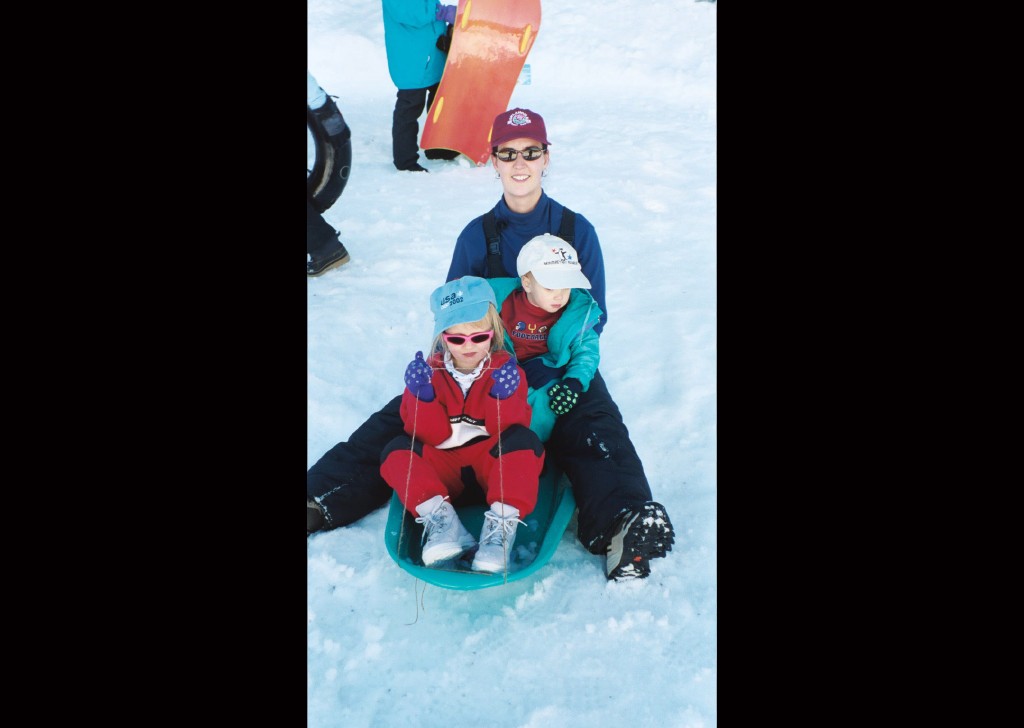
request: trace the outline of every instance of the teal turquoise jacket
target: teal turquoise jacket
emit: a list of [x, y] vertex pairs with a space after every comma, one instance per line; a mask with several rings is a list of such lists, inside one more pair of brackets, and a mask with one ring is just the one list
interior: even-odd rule
[[[535, 358], [552, 368], [566, 368], [562, 378], [576, 378], [583, 384], [583, 391], [587, 391], [599, 364], [599, 337], [594, 328], [603, 312], [587, 290], [575, 288], [570, 290], [570, 298], [559, 319], [549, 332], [547, 341], [548, 352]], [[551, 381], [538, 388], [529, 387], [527, 400], [533, 409], [530, 427], [544, 443], [549, 439], [557, 417], [550, 407], [550, 398], [547, 391], [556, 381]], [[505, 299], [516, 290], [522, 288], [520, 278], [488, 278], [496, 299], [496, 308], [500, 311]], [[514, 345], [506, 330], [505, 345], [510, 352], [514, 352]]]
[[385, 47], [389, 72], [393, 82], [399, 90], [427, 88], [440, 81], [446, 61], [446, 55], [436, 47], [437, 38], [446, 32], [446, 23], [435, 18], [439, 2], [435, 0], [382, 0]]

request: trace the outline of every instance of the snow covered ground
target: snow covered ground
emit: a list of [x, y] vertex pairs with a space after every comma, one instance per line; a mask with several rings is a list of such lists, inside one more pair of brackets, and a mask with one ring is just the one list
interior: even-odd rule
[[[385, 508], [348, 527], [314, 535], [308, 540], [307, 709], [310, 728], [423, 728], [488, 725], [522, 728], [593, 728], [597, 726], [712, 728], [717, 725], [717, 541], [716, 4], [689, 0], [652, 0], [641, 5], [609, 0], [549, 0], [529, 59], [529, 82], [517, 85], [508, 106], [524, 106], [544, 116], [552, 143], [546, 193], [590, 219], [600, 236], [607, 269], [609, 322], [603, 333], [601, 371], [621, 410], [658, 501], [665, 505], [676, 528], [676, 545], [666, 558], [652, 561], [652, 577], [638, 582], [606, 582], [600, 560], [577, 543], [572, 523], [550, 563], [528, 578], [485, 590], [456, 591], [426, 586], [395, 565], [383, 543]], [[455, 238], [468, 221], [493, 206], [502, 192], [493, 170], [468, 163], [419, 160], [431, 173], [397, 173], [391, 162], [391, 120], [395, 91], [387, 71], [380, 0], [308, 1], [308, 68], [337, 102], [353, 132], [353, 171], [348, 187], [324, 217], [340, 232], [352, 262], [308, 283], [308, 378], [307, 467], [402, 389], [405, 366], [416, 350], [426, 349], [432, 332], [428, 296], [445, 279]]]

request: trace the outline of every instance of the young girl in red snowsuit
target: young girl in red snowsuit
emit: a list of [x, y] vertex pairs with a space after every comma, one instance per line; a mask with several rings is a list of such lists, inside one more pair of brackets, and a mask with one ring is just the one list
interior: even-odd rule
[[467, 275], [437, 288], [430, 297], [434, 318], [434, 339], [430, 356], [425, 361], [421, 351], [407, 367], [400, 413], [407, 436], [394, 438], [382, 452], [381, 476], [395, 490], [404, 506], [425, 526], [422, 556], [425, 566], [453, 559], [477, 546], [477, 541], [464, 527], [450, 502], [463, 493], [462, 468], [470, 467], [489, 504], [472, 568], [479, 571], [506, 573], [520, 517], [530, 514], [536, 505], [539, 477], [544, 461], [543, 444], [529, 427], [532, 413], [527, 397], [526, 376], [504, 346], [504, 328], [496, 308], [493, 290], [485, 279]]

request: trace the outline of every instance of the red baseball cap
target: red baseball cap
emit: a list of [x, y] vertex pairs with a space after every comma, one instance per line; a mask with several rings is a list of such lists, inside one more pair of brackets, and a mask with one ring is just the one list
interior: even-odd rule
[[530, 110], [517, 107], [499, 114], [493, 122], [491, 134], [491, 148], [497, 147], [511, 139], [524, 138], [533, 139], [544, 145], [550, 144], [547, 138], [544, 120], [539, 114]]

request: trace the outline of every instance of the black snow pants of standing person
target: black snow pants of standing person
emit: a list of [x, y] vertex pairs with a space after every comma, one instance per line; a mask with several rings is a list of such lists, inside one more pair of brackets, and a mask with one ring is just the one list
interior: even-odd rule
[[321, 215], [307, 197], [307, 253], [315, 258], [324, 257], [335, 248], [339, 246], [338, 233]]
[[418, 167], [419, 135], [419, 118], [433, 100], [438, 84], [427, 88], [398, 90], [393, 115], [392, 131], [393, 153], [393, 163], [398, 170], [410, 170]]
[[[601, 374], [596, 372], [588, 391], [581, 394], [577, 403], [570, 412], [558, 418], [546, 448], [548, 455], [568, 475], [579, 511], [577, 526], [577, 538], [592, 554], [604, 554], [611, 536], [610, 529], [624, 508], [637, 509], [652, 498], [648, 481], [617, 406], [613, 402]], [[316, 499], [325, 512], [325, 529], [337, 528], [354, 522], [387, 503], [393, 491], [380, 475], [380, 456], [386, 444], [393, 438], [404, 434], [399, 411], [401, 399], [399, 395], [373, 415], [353, 433], [348, 441], [339, 443], [321, 457], [307, 472], [307, 498]]]

